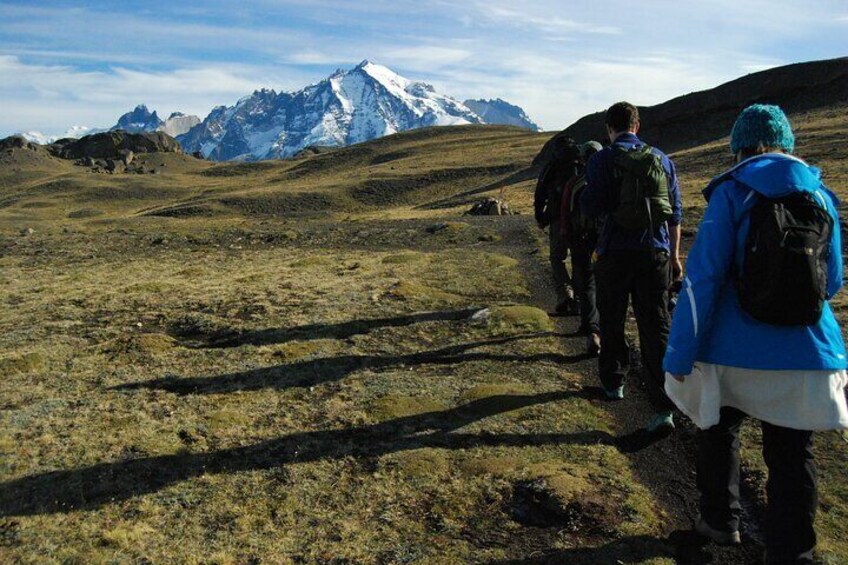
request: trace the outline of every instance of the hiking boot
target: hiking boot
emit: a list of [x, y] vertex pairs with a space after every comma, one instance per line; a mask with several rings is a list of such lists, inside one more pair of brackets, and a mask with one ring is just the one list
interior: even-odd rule
[[587, 339], [587, 354], [592, 357], [598, 357], [601, 350], [600, 334], [592, 332]]
[[646, 427], [646, 430], [651, 433], [660, 432], [669, 432], [675, 429], [675, 425], [673, 419], [673, 415], [672, 411], [665, 411], [655, 414], [655, 415]]
[[579, 313], [578, 306], [576, 300], [572, 297], [567, 296], [559, 301], [555, 309], [558, 314], [575, 315]]
[[741, 536], [738, 530], [727, 532], [714, 529], [699, 515], [694, 524], [694, 530], [702, 536], [708, 538], [718, 545], [737, 545], [741, 543]]
[[624, 387], [623, 385], [613, 389], [604, 389], [605, 395], [607, 399], [613, 401], [622, 400], [624, 397]]
[[565, 286], [562, 296], [556, 307], [556, 312], [560, 314], [575, 315], [579, 313], [579, 306], [573, 290], [571, 286]]

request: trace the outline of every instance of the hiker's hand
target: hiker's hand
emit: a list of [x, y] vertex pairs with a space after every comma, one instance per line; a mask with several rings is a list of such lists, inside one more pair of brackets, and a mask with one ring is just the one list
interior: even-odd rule
[[683, 276], [683, 265], [679, 257], [676, 256], [671, 258], [672, 275], [673, 281], [677, 281], [682, 280]]

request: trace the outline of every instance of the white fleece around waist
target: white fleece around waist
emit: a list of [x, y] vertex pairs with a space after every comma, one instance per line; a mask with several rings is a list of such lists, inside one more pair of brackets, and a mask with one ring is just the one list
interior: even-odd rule
[[665, 390], [671, 400], [702, 430], [719, 423], [720, 407], [727, 406], [737, 408], [752, 417], [772, 424], [795, 429], [814, 430], [848, 429], [848, 407], [846, 403], [845, 388], [848, 383], [848, 374], [843, 370], [790, 371], [754, 370], [699, 362], [681, 384], [667, 373], [665, 383]]

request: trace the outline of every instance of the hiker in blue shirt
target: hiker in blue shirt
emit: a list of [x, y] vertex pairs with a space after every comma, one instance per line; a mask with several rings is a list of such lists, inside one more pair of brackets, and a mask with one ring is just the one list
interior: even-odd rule
[[686, 264], [686, 277], [675, 313], [664, 365], [668, 372], [665, 389], [678, 407], [698, 426], [697, 486], [700, 492], [700, 514], [695, 523], [696, 531], [720, 544], [740, 544], [740, 426], [747, 415], [762, 421], [763, 455], [769, 472], [766, 487], [768, 502], [764, 523], [766, 563], [814, 563], [816, 484], [812, 430], [848, 429], [846, 354], [840, 328], [827, 302], [842, 286], [843, 263], [837, 199], [821, 182], [821, 172], [792, 155], [795, 140], [788, 120], [779, 106], [754, 105], [743, 110], [732, 129], [730, 146], [738, 164], [716, 178], [703, 190], [708, 205]]
[[[623, 398], [625, 377], [629, 369], [630, 354], [625, 334], [628, 303], [632, 300], [638, 328], [643, 369], [657, 412], [647, 425], [649, 431], [668, 431], [674, 428], [672, 413], [673, 405], [663, 390], [664, 373], [661, 366], [669, 331], [668, 290], [672, 282], [682, 271], [679, 255], [680, 226], [682, 211], [678, 182], [673, 162], [659, 150], [649, 147], [637, 137], [640, 125], [638, 109], [631, 104], [619, 101], [607, 110], [605, 120], [611, 145], [595, 154], [587, 164], [587, 186], [580, 199], [583, 215], [605, 218], [595, 252], [595, 271], [602, 346], [599, 358], [599, 374], [607, 399], [618, 400]], [[653, 187], [653, 194], [630, 198], [640, 184]], [[630, 173], [629, 163], [637, 167], [648, 167], [645, 178], [637, 178], [641, 173]], [[647, 211], [648, 221], [645, 226], [624, 219], [644, 216]]]

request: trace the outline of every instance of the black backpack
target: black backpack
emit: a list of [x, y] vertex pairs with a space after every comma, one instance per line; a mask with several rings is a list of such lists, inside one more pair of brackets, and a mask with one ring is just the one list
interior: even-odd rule
[[741, 308], [754, 318], [765, 323], [784, 326], [807, 326], [816, 324], [821, 317], [827, 293], [827, 264], [834, 225], [833, 219], [825, 207], [809, 192], [795, 192], [785, 197], [771, 199], [761, 196], [750, 212], [750, 228], [746, 239], [742, 270], [736, 279]]
[[580, 198], [588, 183], [585, 173], [581, 173], [575, 181], [571, 191], [569, 205], [572, 233], [579, 239], [585, 239], [596, 236], [600, 230], [601, 224], [600, 218], [596, 217], [587, 217], [582, 214], [580, 206]]

